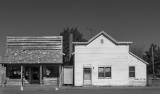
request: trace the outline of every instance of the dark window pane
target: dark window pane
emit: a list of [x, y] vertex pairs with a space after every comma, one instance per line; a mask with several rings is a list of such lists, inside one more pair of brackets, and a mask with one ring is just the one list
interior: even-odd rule
[[91, 69], [89, 68], [84, 68], [84, 72], [87, 73], [91, 73]]
[[53, 77], [53, 71], [54, 69], [50, 67], [47, 67], [46, 70], [46, 76], [49, 77]]
[[59, 77], [59, 66], [46, 66], [46, 77]]
[[98, 77], [104, 77], [104, 73], [100, 73], [99, 72]]
[[21, 77], [21, 70], [20, 66], [12, 66], [8, 67], [9, 72], [8, 70], [8, 75], [10, 79], [20, 79]]
[[104, 67], [99, 67], [98, 70], [99, 74], [98, 72], [98, 77], [104, 77]]
[[135, 77], [135, 67], [133, 66], [131, 67], [129, 67], [129, 77]]
[[111, 67], [106, 67], [105, 70], [105, 77], [111, 77]]
[[111, 77], [111, 73], [105, 73], [105, 77]]
[[104, 42], [103, 38], [102, 40], [101, 38], [101, 44], [105, 43]]
[[135, 67], [129, 67], [129, 71], [135, 71]]
[[129, 75], [129, 77], [135, 77], [135, 72], [130, 72]]

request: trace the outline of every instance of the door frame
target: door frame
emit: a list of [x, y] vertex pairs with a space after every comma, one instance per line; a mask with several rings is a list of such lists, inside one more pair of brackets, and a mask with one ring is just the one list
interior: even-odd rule
[[[90, 66], [83, 66], [83, 85], [92, 85], [92, 67]], [[84, 70], [85, 68], [89, 68], [90, 70], [90, 84], [85, 84], [84, 81], [85, 81], [84, 78]]]
[[[36, 65], [38, 66], [30, 66], [31, 70], [31, 84], [36, 84], [40, 84], [40, 66]], [[34, 81], [33, 78], [33, 67], [39, 68], [38, 69], [38, 74], [39, 72], [38, 76], [39, 74], [39, 79], [36, 81], [39, 83], [34, 82], [36, 83], [32, 82]]]
[[[40, 66], [39, 65], [29, 66], [31, 65], [26, 65], [25, 67], [24, 65], [24, 70], [25, 72], [24, 72], [26, 76], [26, 68], [28, 67], [28, 75], [29, 79], [28, 77], [29, 84], [34, 84], [40, 84]], [[38, 69], [39, 75], [38, 73], [39, 76], [39, 80], [38, 78], [37, 83], [36, 82], [34, 83], [33, 78], [33, 67], [37, 67], [39, 70]]]

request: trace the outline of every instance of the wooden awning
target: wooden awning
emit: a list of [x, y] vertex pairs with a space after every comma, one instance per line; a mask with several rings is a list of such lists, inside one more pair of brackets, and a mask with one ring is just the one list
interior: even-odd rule
[[62, 63], [62, 59], [63, 55], [61, 51], [62, 50], [15, 50], [11, 49], [13, 50], [10, 49], [6, 54], [6, 56], [2, 58], [1, 63], [8, 64], [15, 64], [19, 63], [22, 64], [26, 64], [30, 63], [30, 64], [34, 63], [32, 64], [39, 63]]
[[20, 63], [21, 64], [28, 63], [26, 64], [31, 63], [31, 64], [38, 63], [62, 63], [63, 59], [62, 61], [63, 56], [62, 51], [63, 40], [62, 36], [39, 36], [35, 37], [31, 36], [26, 37], [20, 36], [8, 36], [7, 39], [6, 45], [7, 47], [5, 56], [2, 58], [1, 63], [8, 64], [13, 64]]

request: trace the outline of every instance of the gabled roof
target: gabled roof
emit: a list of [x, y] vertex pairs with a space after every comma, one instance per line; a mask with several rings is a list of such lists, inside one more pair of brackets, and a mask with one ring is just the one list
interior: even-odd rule
[[120, 42], [116, 40], [105, 32], [103, 31], [102, 31], [96, 35], [87, 42], [72, 42], [73, 44], [80, 45], [87, 45], [93, 41], [98, 37], [101, 35], [103, 35], [104, 36], [116, 45], [128, 45], [132, 43], [133, 42]]
[[137, 56], [131, 52], [129, 52], [129, 54], [141, 61], [146, 64], [149, 64], [147, 62]]

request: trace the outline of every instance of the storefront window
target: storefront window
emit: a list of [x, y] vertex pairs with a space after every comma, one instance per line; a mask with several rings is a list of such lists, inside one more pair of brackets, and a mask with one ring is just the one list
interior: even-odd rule
[[46, 66], [46, 77], [59, 77], [59, 67], [57, 66]]
[[21, 77], [21, 70], [20, 66], [12, 66], [8, 67], [8, 75], [10, 79], [20, 79]]

